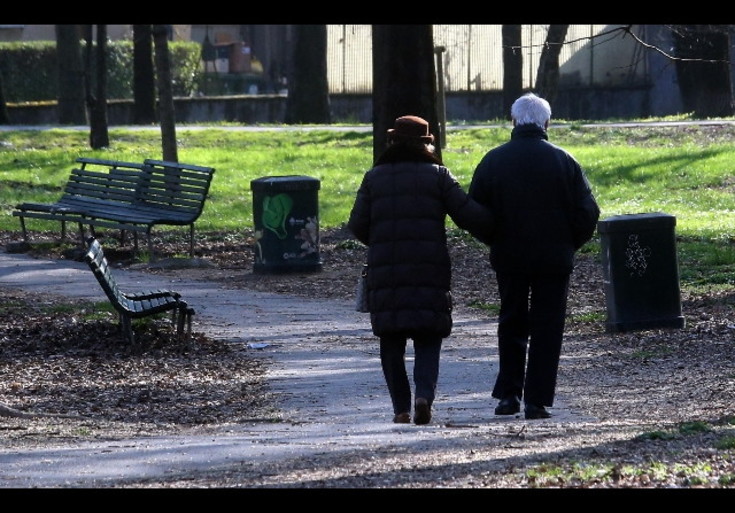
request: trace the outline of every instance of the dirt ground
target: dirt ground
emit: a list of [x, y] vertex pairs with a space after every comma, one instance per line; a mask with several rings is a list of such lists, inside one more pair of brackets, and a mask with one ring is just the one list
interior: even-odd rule
[[[423, 469], [420, 478], [394, 470], [406, 466], [399, 458], [382, 462], [394, 471], [384, 473], [357, 462], [330, 462], [331, 479], [323, 476], [325, 487], [590, 487], [612, 488], [633, 487], [735, 487], [735, 370], [735, 297], [732, 293], [701, 296], [681, 295], [682, 311], [687, 323], [683, 329], [657, 329], [612, 334], [604, 331], [605, 303], [600, 262], [594, 257], [580, 255], [571, 286], [566, 336], [559, 376], [559, 392], [571, 398], [571, 408], [597, 419], [595, 423], [546, 433], [540, 426], [519, 443], [543, 444], [545, 456], [534, 457], [534, 450], [502, 469], [438, 464], [443, 456], [435, 455], [430, 471]], [[0, 405], [0, 427], [5, 444], [19, 449], [84, 439], [117, 439], [234, 423], [250, 419], [279, 419], [263, 379], [265, 363], [195, 332], [193, 347], [184, 350], [158, 320], [139, 328], [145, 350], [135, 355], [120, 344], [113, 315], [95, 319], [81, 318], [78, 310], [28, 296], [20, 291], [0, 289]], [[342, 228], [321, 233], [320, 250], [324, 270], [297, 276], [252, 273], [251, 239], [248, 234], [210, 234], [198, 244], [199, 258], [209, 264], [195, 269], [149, 268], [149, 272], [174, 274], [185, 272], [188, 278], [227, 281], [229, 286], [318, 298], [352, 298], [357, 273], [364, 259], [364, 247], [356, 244]], [[453, 291], [458, 312], [499, 303], [485, 248], [462, 237], [452, 237]], [[197, 476], [164, 486], [216, 487], [245, 482], [240, 475]], [[28, 252], [43, 257], [65, 258], [63, 248], [37, 244]], [[130, 249], [105, 251], [120, 267], [133, 264]], [[181, 251], [176, 244], [158, 240], [164, 257]], [[0, 234], [0, 246], [17, 241], [17, 234]], [[303, 469], [279, 469], [285, 483], [290, 472], [309, 473]], [[279, 486], [264, 477], [261, 486]], [[550, 457], [556, 444], [562, 457]]]

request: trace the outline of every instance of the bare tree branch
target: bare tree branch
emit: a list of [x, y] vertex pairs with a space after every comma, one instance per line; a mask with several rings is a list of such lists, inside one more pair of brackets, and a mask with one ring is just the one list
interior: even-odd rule
[[[514, 45], [509, 48], [514, 49], [523, 49], [534, 48], [557, 45], [561, 46], [576, 43], [583, 41], [592, 41], [611, 36], [618, 37], [622, 32], [623, 36], [629, 35], [639, 44], [645, 48], [649, 49], [658, 53], [673, 61], [696, 62], [703, 62], [720, 63], [726, 61], [704, 59], [682, 58], [674, 56], [657, 46], [646, 42], [634, 33], [633, 29], [634, 25], [630, 24], [606, 30], [594, 35], [567, 40], [561, 43], [550, 43], [546, 41], [537, 44], [529, 45]], [[676, 29], [671, 27], [672, 31]]]
[[686, 62], [695, 62], [718, 63], [724, 63], [729, 62], [724, 60], [701, 59], [689, 58], [685, 58], [677, 57], [666, 52], [657, 46], [649, 44], [642, 40], [631, 30], [629, 30], [631, 26], [628, 26], [628, 30], [626, 32], [638, 43], [644, 47], [660, 54], [673, 61]]

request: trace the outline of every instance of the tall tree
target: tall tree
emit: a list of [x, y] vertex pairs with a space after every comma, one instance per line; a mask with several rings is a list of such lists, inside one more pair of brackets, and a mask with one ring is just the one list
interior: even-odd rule
[[512, 104], [521, 94], [523, 89], [523, 78], [522, 25], [503, 25], [501, 29], [502, 34], [503, 76], [503, 111], [506, 119], [510, 120], [510, 112]]
[[[433, 134], [440, 134], [437, 109], [437, 83], [434, 63], [433, 30], [432, 25], [372, 25], [373, 94], [373, 155], [375, 160], [385, 150], [387, 139], [387, 130], [391, 128], [396, 118], [405, 115], [416, 115], [426, 119], [429, 123]], [[441, 156], [441, 146], [436, 144], [436, 151]]]
[[93, 25], [87, 25], [86, 31], [86, 79], [85, 83], [87, 94], [87, 102], [90, 119], [90, 145], [92, 149], [105, 148], [109, 146], [109, 141], [107, 107], [107, 32], [106, 25], [96, 25], [97, 34], [96, 49], [93, 44]]
[[153, 54], [152, 29], [151, 25], [133, 25], [133, 95], [134, 99], [133, 112], [133, 123], [141, 125], [152, 124], [156, 122], [155, 81]]
[[552, 106], [557, 96], [559, 79], [559, 56], [570, 25], [552, 24], [549, 26], [545, 42], [542, 51], [539, 62], [535, 86], [536, 94], [546, 99]]
[[152, 30], [155, 52], [155, 63], [158, 89], [160, 121], [161, 125], [162, 145], [163, 160], [178, 162], [175, 123], [175, 112], [173, 98], [169, 49], [168, 44], [168, 37], [169, 31], [167, 25], [153, 25]]
[[676, 70], [684, 109], [699, 118], [730, 116], [734, 114], [732, 83], [730, 72], [730, 25], [679, 25], [672, 28], [672, 33], [676, 62]]
[[291, 64], [289, 68], [288, 87], [288, 94], [286, 103], [285, 122], [290, 124], [303, 123], [331, 123], [331, 118], [327, 72], [327, 25], [295, 25]]
[[87, 124], [87, 115], [85, 103], [84, 68], [82, 59], [79, 29], [78, 25], [63, 24], [55, 26], [57, 49], [58, 77], [59, 85], [58, 110], [59, 124], [77, 124], [82, 125]]
[[2, 74], [0, 74], [0, 124], [10, 124], [10, 118], [7, 109], [6, 99], [5, 98]]

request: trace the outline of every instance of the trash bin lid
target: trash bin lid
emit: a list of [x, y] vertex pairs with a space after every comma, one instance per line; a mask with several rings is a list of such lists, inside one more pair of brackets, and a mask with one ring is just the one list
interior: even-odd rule
[[599, 233], [605, 233], [637, 230], [651, 230], [672, 229], [676, 223], [676, 219], [673, 215], [657, 212], [645, 213], [614, 215], [598, 222], [597, 228]]
[[258, 191], [283, 192], [287, 191], [318, 190], [320, 187], [320, 180], [313, 177], [297, 175], [288, 175], [284, 176], [275, 176], [263, 177], [251, 180], [251, 191]]

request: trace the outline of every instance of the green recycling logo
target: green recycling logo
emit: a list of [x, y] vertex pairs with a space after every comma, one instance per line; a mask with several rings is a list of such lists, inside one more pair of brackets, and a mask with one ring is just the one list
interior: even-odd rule
[[287, 234], [285, 223], [293, 205], [293, 200], [288, 194], [283, 193], [273, 196], [266, 196], [263, 201], [263, 207], [262, 222], [264, 227], [276, 234], [279, 239], [285, 239]]

